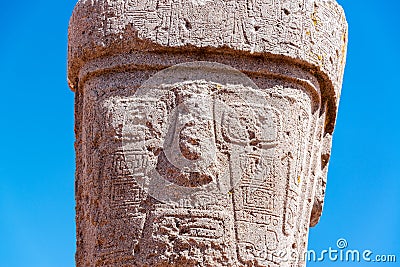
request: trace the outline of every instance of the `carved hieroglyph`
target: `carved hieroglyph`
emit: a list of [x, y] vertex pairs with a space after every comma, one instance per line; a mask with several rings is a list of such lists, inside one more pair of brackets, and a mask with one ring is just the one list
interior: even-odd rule
[[76, 258], [77, 266], [303, 266], [309, 227], [317, 223], [322, 211], [327, 171], [345, 60], [347, 28], [343, 12], [334, 0], [253, 0], [241, 1], [175, 0], [119, 1], [83, 0], [78, 2], [70, 22], [68, 79], [71, 88], [75, 91], [76, 141], [77, 166], [76, 175], [77, 250]]

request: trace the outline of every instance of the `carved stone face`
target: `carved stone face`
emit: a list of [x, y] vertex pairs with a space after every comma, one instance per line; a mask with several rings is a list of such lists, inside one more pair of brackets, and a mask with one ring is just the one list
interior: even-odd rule
[[[143, 266], [173, 265], [192, 266], [199, 264], [218, 266], [244, 266], [255, 264], [266, 266], [283, 266], [289, 252], [300, 256], [307, 243], [307, 231], [310, 217], [316, 182], [315, 173], [319, 166], [318, 147], [322, 140], [324, 118], [320, 116], [320, 95], [317, 89], [286, 80], [265, 79], [261, 89], [250, 78], [222, 64], [198, 62], [179, 65], [156, 74], [131, 95], [111, 94], [95, 100], [96, 104], [106, 111], [99, 112], [108, 126], [102, 131], [114, 134], [112, 143], [115, 149], [111, 156], [110, 165], [105, 164], [104, 173], [111, 175], [104, 177], [103, 185], [104, 225], [100, 231], [105, 236], [113, 232], [115, 244], [99, 245], [102, 262], [106, 262], [109, 254], [125, 250], [125, 261]], [[92, 89], [90, 84], [87, 88], [87, 96]], [[113, 207], [106, 207], [110, 199]], [[295, 257], [291, 263], [301, 260]], [[126, 254], [128, 246], [131, 254]]]

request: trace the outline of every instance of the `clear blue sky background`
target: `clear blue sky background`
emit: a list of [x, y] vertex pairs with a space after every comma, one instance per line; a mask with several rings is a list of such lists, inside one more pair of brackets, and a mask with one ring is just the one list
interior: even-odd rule
[[[0, 75], [1, 99], [0, 112], [1, 116], [0, 133], [1, 146], [0, 161], [0, 267], [53, 267], [74, 266], [75, 238], [74, 205], [73, 93], [67, 87], [66, 76], [67, 26], [75, 1], [36, 0], [32, 1], [3, 1], [0, 10], [0, 48], [1, 54]], [[399, 17], [400, 1], [392, 0], [340, 0], [346, 11], [350, 27], [348, 57], [343, 90], [331, 161], [325, 210], [319, 225], [311, 230], [309, 248], [318, 251], [334, 247], [338, 238], [346, 238], [351, 249], [370, 249], [376, 254], [397, 254], [398, 264], [368, 264], [372, 266], [400, 266], [400, 180], [399, 103], [400, 21]], [[310, 263], [309, 266], [344, 266], [356, 264], [326, 262], [320, 263]], [[366, 267], [366, 262], [358, 265]]]

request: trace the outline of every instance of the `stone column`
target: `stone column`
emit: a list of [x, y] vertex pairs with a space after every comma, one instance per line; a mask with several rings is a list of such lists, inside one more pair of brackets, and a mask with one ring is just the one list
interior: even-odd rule
[[317, 224], [322, 211], [328, 166], [345, 62], [347, 38], [347, 25], [342, 8], [334, 0], [125, 0], [82, 0], [77, 3], [70, 22], [68, 56], [68, 82], [75, 94], [76, 176], [77, 266], [304, 266], [309, 227]]

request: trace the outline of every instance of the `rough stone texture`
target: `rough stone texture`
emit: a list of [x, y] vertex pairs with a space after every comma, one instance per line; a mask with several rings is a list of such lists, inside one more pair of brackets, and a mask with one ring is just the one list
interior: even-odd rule
[[[345, 61], [347, 34], [347, 26], [342, 9], [334, 0], [249, 0], [245, 1], [173, 0], [113, 0], [83, 0], [78, 2], [70, 21], [68, 78], [71, 89], [76, 92], [76, 170], [77, 266], [304, 266], [304, 259], [300, 257], [307, 247], [308, 228], [317, 224], [322, 211], [331, 144]], [[295, 256], [286, 261], [282, 258], [282, 252]]]

